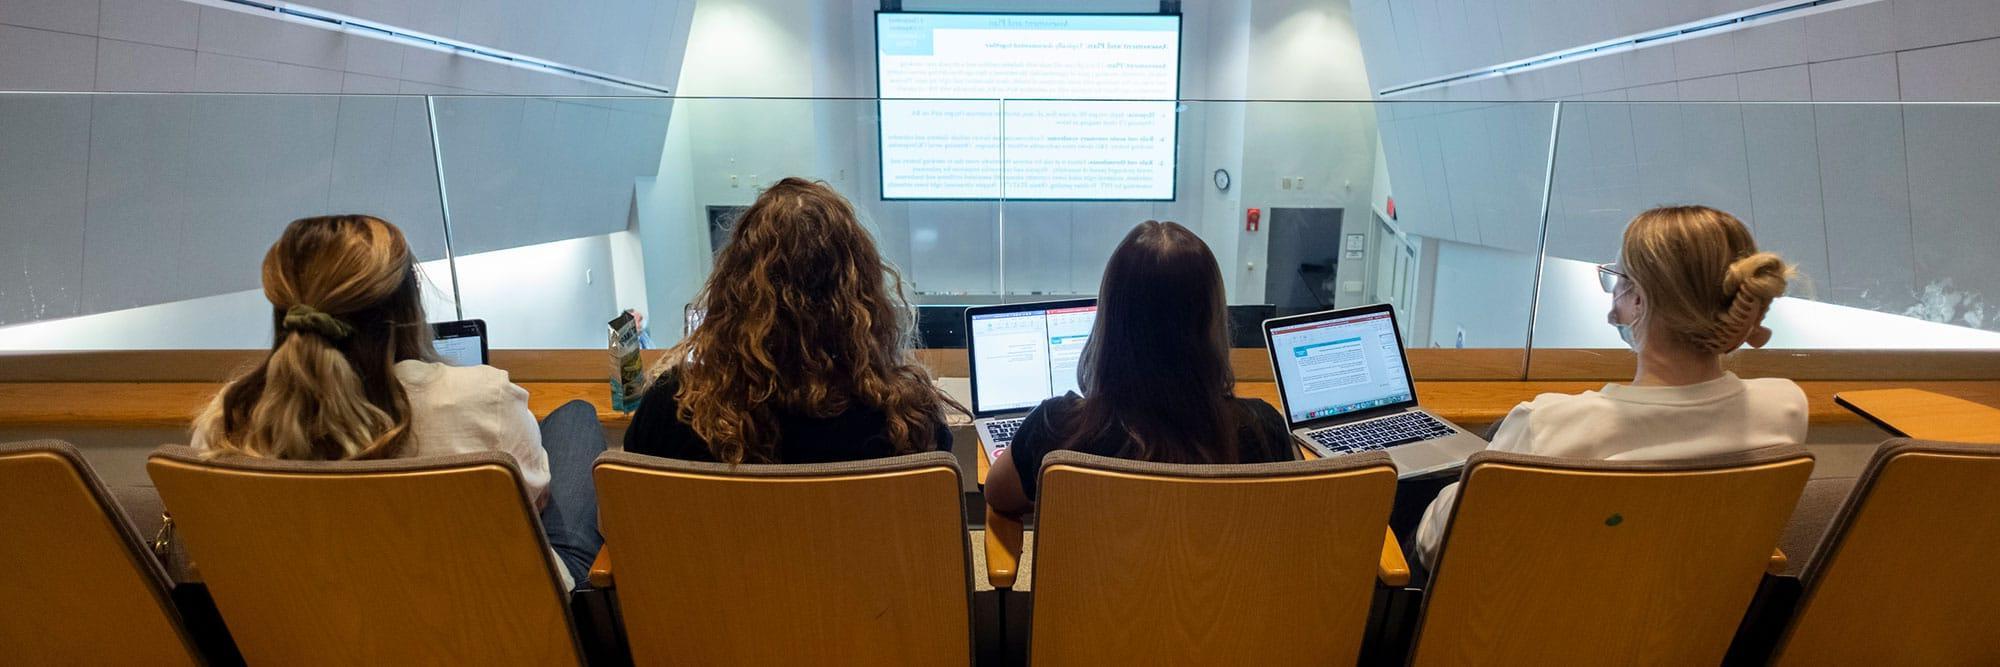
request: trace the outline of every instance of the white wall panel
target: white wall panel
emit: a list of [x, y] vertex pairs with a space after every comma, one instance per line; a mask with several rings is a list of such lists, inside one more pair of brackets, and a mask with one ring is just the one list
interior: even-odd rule
[[1736, 211], [1752, 228], [1761, 249], [1778, 252], [1813, 280], [1825, 280], [1827, 245], [1814, 108], [1801, 105], [1747, 105], [1742, 108], [1751, 208]]
[[1809, 69], [1805, 64], [1751, 71], [1737, 75], [1739, 98], [1746, 97], [1751, 101], [1798, 102], [1812, 101], [1812, 94]]
[[399, 92], [401, 83], [397, 79], [377, 77], [350, 72], [343, 76], [342, 94], [395, 94]]
[[193, 89], [196, 78], [196, 51], [107, 39], [99, 39], [98, 43], [97, 66], [95, 87], [102, 91], [161, 92], [177, 92]]
[[1987, 102], [2000, 100], [2000, 47], [2000, 38], [1898, 53], [1899, 79], [1902, 99], [1914, 101], [1948, 101]]
[[223, 55], [207, 52], [197, 52], [194, 90], [200, 92], [268, 93], [339, 93], [343, 85], [343, 72], [272, 61]]
[[90, 100], [79, 96], [36, 96], [0, 99], [0, 163], [0, 208], [0, 230], [6, 230], [7, 243], [0, 243], [0, 289], [0, 324], [69, 316], [79, 313], [84, 250], [83, 217], [86, 199], [86, 153], [90, 132]]
[[159, 96], [112, 96], [93, 99], [88, 187], [89, 210], [82, 222], [85, 232], [83, 299], [81, 312], [96, 313], [201, 296], [191, 291], [186, 273], [212, 270], [217, 262], [240, 264], [253, 259], [215, 256], [183, 243], [186, 228], [191, 224], [195, 176], [189, 169], [161, 168], [165, 165], [184, 165], [198, 149], [192, 129], [198, 109], [195, 98]]
[[201, 7], [183, 0], [102, 0], [97, 35], [104, 38], [130, 41], [183, 49], [196, 49], [198, 44]]
[[1816, 62], [1896, 51], [1895, 8], [1897, 3], [1890, 0], [1880, 0], [1818, 13], [1803, 19], [1807, 33], [1809, 61]]
[[67, 33], [0, 24], [0, 90], [36, 91], [53, 90], [90, 90], [94, 84], [97, 46], [95, 38]]
[[1675, 78], [1681, 80], [1709, 77], [1738, 71], [1743, 59], [1736, 31], [1693, 39], [1688, 39], [1672, 42], [1670, 47], [1645, 47], [1650, 48], [1672, 48], [1675, 64]]
[[323, 69], [337, 70], [346, 66], [347, 33], [232, 9], [204, 7], [201, 12], [198, 50], [225, 55], [273, 61]]
[[2000, 314], [2000, 271], [1995, 271], [1995, 258], [2000, 256], [2000, 187], [1996, 187], [1994, 174], [2000, 173], [2000, 110], [1984, 107], [1948, 106], [1916, 106], [1903, 110], [1909, 161], [1910, 197], [1917, 286], [1920, 290], [1936, 284], [1942, 297], [1962, 299], [1951, 319], [1955, 324], [1991, 327]]
[[99, 18], [99, 0], [0, 0], [0, 22], [19, 26], [78, 34], [95, 34]]
[[1897, 81], [1898, 74], [1895, 54], [1879, 54], [1843, 60], [1813, 63], [1809, 65], [1815, 101], [1896, 101], [1899, 97]]
[[1737, 101], [1739, 97], [1737, 75], [1730, 74], [1678, 81], [1677, 95], [1680, 100], [1689, 102], [1710, 101]]
[[345, 71], [387, 78], [396, 78], [401, 76], [406, 52], [413, 49], [401, 44], [379, 39], [351, 38], [348, 42], [343, 67]]
[[1735, 43], [1737, 62], [1729, 71], [1736, 72], [1802, 64], [1807, 62], [1808, 50], [1806, 23], [1802, 20], [1786, 20], [1749, 27], [1721, 36]]
[[1910, 220], [1910, 188], [1905, 167], [1902, 110], [1895, 105], [1821, 106], [1816, 113], [1830, 267], [1830, 297], [1840, 303], [1872, 305], [1897, 311], [1914, 300], [1914, 272]]
[[192, 294], [207, 295], [255, 288], [260, 283], [256, 264], [287, 223], [298, 217], [327, 211], [339, 99], [333, 96], [201, 96], [193, 116], [193, 150], [184, 163], [193, 176], [188, 192], [191, 212], [183, 242], [188, 264], [201, 269], [185, 273], [186, 286]]
[[1909, 50], [1932, 46], [2000, 37], [2000, 7], [1990, 0], [1890, 0], [1895, 3], [1894, 9], [1897, 50]]

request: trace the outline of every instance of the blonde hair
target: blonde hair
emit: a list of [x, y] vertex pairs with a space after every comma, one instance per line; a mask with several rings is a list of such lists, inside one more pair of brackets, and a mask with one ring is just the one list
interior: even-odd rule
[[233, 378], [197, 421], [213, 450], [266, 458], [296, 460], [391, 459], [403, 451], [411, 437], [409, 400], [392, 369], [399, 359], [429, 359], [429, 331], [422, 308], [420, 286], [412, 254], [401, 232], [386, 221], [361, 214], [300, 219], [290, 224], [262, 261], [264, 294], [273, 306], [274, 347], [260, 363]]
[[1663, 331], [1694, 347], [1717, 355], [1733, 351], [1746, 342], [1760, 347], [1764, 341], [1757, 335], [1770, 304], [1784, 292], [1796, 269], [1774, 253], [1759, 251], [1746, 225], [1729, 213], [1703, 206], [1673, 206], [1650, 209], [1635, 217], [1623, 235], [1620, 266], [1646, 300], [1643, 319], [1662, 323]]

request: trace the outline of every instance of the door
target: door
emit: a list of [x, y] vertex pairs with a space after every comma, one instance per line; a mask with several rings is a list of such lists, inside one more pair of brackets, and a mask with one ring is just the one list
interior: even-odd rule
[[1340, 254], [1342, 208], [1271, 208], [1267, 222], [1266, 299], [1274, 305], [1279, 316], [1333, 308], [1338, 287], [1336, 277]]

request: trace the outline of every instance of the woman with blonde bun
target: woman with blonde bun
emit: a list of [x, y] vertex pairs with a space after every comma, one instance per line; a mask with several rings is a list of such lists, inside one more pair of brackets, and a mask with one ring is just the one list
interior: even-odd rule
[[[1638, 355], [1634, 381], [1576, 395], [1545, 394], [1515, 407], [1500, 425], [1489, 445], [1493, 450], [1598, 460], [1675, 460], [1803, 442], [1807, 427], [1807, 402], [1795, 383], [1781, 378], [1742, 379], [1723, 368], [1723, 356], [1746, 344], [1761, 348], [1772, 336], [1762, 321], [1772, 302], [1783, 294], [1794, 269], [1773, 253], [1759, 251], [1746, 226], [1730, 214], [1703, 206], [1669, 206], [1642, 212], [1624, 232], [1619, 262], [1598, 267], [1601, 284], [1614, 297], [1608, 320]], [[1457, 490], [1454, 484], [1444, 487], [1424, 513], [1415, 537], [1417, 555], [1426, 567], [1433, 564]]]

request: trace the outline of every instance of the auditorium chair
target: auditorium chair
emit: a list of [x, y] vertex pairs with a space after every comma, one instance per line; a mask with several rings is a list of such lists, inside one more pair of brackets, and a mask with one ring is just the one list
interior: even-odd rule
[[198, 665], [204, 661], [171, 600], [168, 576], [75, 448], [58, 440], [0, 444], [0, 663], [31, 665]]
[[1386, 454], [1380, 452], [1329, 459], [1262, 464], [1200, 465], [1148, 463], [1056, 450], [1044, 459], [1032, 555], [1032, 616], [1028, 650], [1034, 665], [1171, 664], [1322, 665], [1355, 663], [1362, 644], [1379, 576], [1398, 586], [1409, 572], [1385, 527], [1398, 475]]
[[1813, 468], [1813, 457], [1798, 446], [1780, 446], [1733, 454], [1671, 462], [1587, 461], [1488, 451], [1476, 453], [1468, 461], [1418, 621], [1411, 664], [1721, 664], [1766, 573], [1783, 569], [1784, 559], [1773, 547]]
[[1995, 555], [2000, 553], [2000, 522], [1993, 513], [2000, 505], [2000, 444], [1968, 444], [1895, 439], [1881, 445], [1833, 521], [1815, 557], [1802, 574], [1803, 598], [1775, 662], [1781, 665], [1885, 665], [2000, 664], [2000, 633], [1993, 625], [2000, 616], [2000, 580], [1987, 572]]
[[582, 656], [553, 557], [511, 458], [497, 453], [361, 462], [296, 462], [201, 454], [186, 447], [166, 446], [150, 455], [148, 469], [189, 553], [248, 664], [319, 665], [386, 664], [576, 665]]
[[600, 456], [594, 471], [608, 556], [594, 568], [593, 582], [613, 587], [635, 664], [750, 665], [777, 664], [860, 665], [965, 665], [973, 660], [969, 550], [957, 462], [951, 453], [934, 452], [867, 461], [822, 464], [732, 465], [675, 460], [614, 451]]

